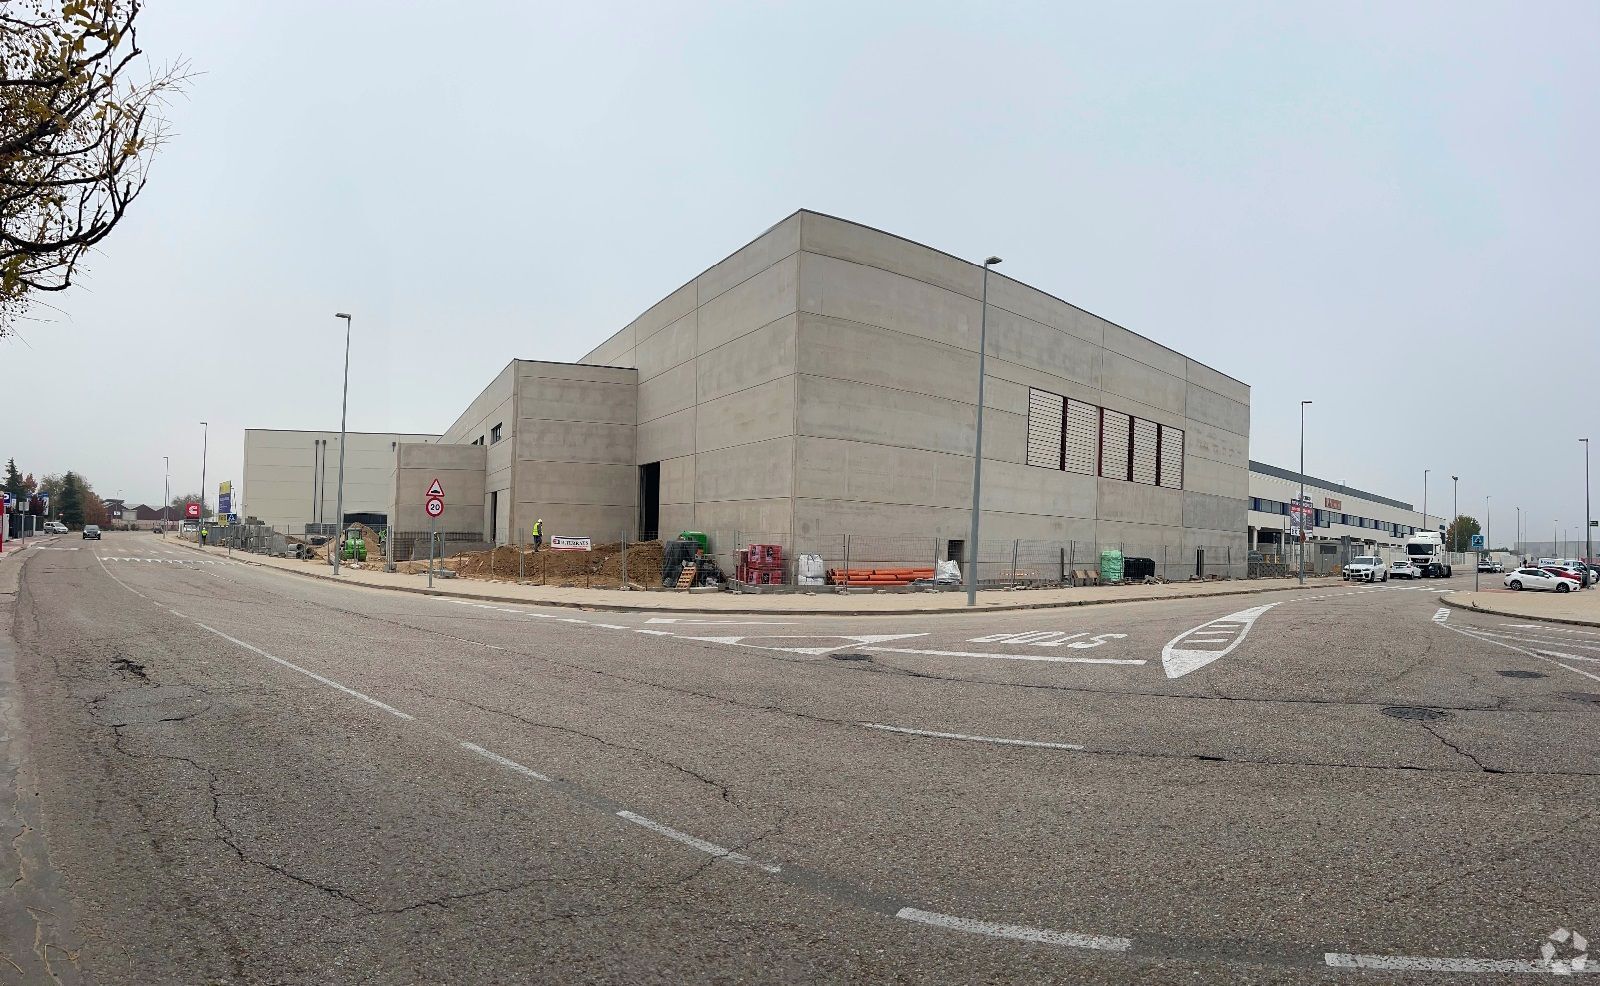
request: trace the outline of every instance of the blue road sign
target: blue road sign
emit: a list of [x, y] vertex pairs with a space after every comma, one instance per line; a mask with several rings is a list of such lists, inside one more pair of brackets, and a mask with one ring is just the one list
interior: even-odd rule
[[1484, 535], [1480, 534], [1471, 535], [1471, 550], [1482, 550], [1486, 548], [1486, 540]]

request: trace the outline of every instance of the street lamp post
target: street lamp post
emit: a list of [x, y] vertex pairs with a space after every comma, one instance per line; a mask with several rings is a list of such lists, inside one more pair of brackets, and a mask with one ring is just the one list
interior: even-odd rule
[[346, 422], [351, 319], [351, 315], [346, 313], [336, 313], [335, 317], [344, 319], [346, 323], [346, 338], [343, 391], [341, 401], [341, 418], [340, 447], [336, 499], [336, 528], [333, 555], [333, 574], [338, 575], [343, 546], [343, 516], [342, 505], [346, 436]]
[[208, 433], [209, 429], [208, 422], [202, 421], [203, 430], [202, 482], [200, 491], [201, 497], [199, 526], [206, 527], [206, 473], [208, 450]]
[[164, 496], [162, 514], [162, 536], [164, 537], [167, 528], [170, 524], [170, 457], [164, 455]]
[[986, 360], [987, 285], [990, 268], [1002, 262], [998, 256], [990, 256], [984, 261], [981, 296], [977, 404], [972, 506], [970, 533], [969, 562], [967, 576], [967, 606], [975, 606], [978, 574], [982, 448], [984, 408], [984, 379]]
[[1584, 446], [1585, 468], [1585, 555], [1583, 560], [1587, 565], [1594, 560], [1591, 510], [1590, 505], [1590, 477], [1589, 454], [1590, 438], [1584, 438], [1580, 439]]
[[1307, 540], [1306, 526], [1308, 521], [1306, 514], [1306, 480], [1304, 456], [1305, 446], [1305, 408], [1314, 402], [1304, 399], [1300, 404], [1300, 484], [1299, 505], [1300, 514], [1299, 573], [1299, 582], [1302, 587], [1305, 583], [1305, 547]]
[[1423, 525], [1423, 530], [1431, 530], [1428, 517], [1428, 481], [1430, 470], [1425, 468], [1424, 473], [1424, 502]]
[[1457, 527], [1459, 517], [1458, 500], [1458, 488], [1459, 476], [1452, 475], [1453, 490], [1452, 495], [1452, 518], [1446, 530], [1453, 533], [1451, 551], [1459, 548], [1459, 536], [1461, 532]]

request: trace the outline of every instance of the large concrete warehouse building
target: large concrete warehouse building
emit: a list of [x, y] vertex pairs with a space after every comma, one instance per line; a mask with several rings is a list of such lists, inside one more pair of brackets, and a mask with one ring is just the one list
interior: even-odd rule
[[[540, 517], [548, 534], [595, 536], [708, 531], [723, 555], [738, 541], [773, 541], [826, 554], [843, 536], [914, 543], [915, 557], [961, 555], [970, 519], [983, 268], [881, 230], [800, 210], [674, 291], [574, 364], [513, 360], [435, 444], [399, 447], [393, 522], [401, 530], [425, 529], [421, 476], [448, 467], [467, 500], [453, 497], [445, 526], [478, 528], [492, 541], [516, 540]], [[1245, 571], [1250, 389], [1242, 382], [1026, 284], [990, 273], [985, 391], [983, 537], [990, 547], [1018, 539], [1070, 549], [1081, 563], [1102, 545], [1156, 558], [1172, 578], [1193, 572], [1197, 550], [1208, 551], [1208, 571]]]

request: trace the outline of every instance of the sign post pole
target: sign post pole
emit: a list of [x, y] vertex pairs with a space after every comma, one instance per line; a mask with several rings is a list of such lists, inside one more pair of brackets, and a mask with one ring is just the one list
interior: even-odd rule
[[434, 556], [434, 539], [436, 523], [435, 519], [430, 516], [428, 567], [428, 575], [427, 584], [430, 590], [433, 586]]

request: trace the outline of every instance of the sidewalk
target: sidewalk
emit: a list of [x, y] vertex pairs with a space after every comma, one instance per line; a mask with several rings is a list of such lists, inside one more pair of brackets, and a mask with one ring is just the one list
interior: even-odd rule
[[[469, 579], [435, 579], [433, 589], [427, 587], [427, 574], [384, 573], [381, 569], [342, 569], [336, 578], [327, 562], [314, 562], [234, 552], [232, 560], [311, 578], [351, 585], [483, 601], [510, 602], [603, 611], [854, 616], [956, 613], [967, 612], [965, 592], [883, 593], [838, 594], [826, 589], [815, 594], [770, 594], [700, 593], [574, 588]], [[1196, 597], [1250, 595], [1298, 588], [1294, 580], [1275, 579], [1006, 591], [990, 590], [979, 592], [977, 609], [988, 612], [1028, 610]], [[225, 556], [226, 549], [176, 540], [167, 542], [214, 556]]]
[[1572, 625], [1600, 627], [1600, 590], [1590, 589], [1566, 593], [1521, 591], [1494, 589], [1471, 592], [1450, 592], [1441, 596], [1441, 602], [1445, 605], [1477, 612], [1522, 619], [1534, 619]]

